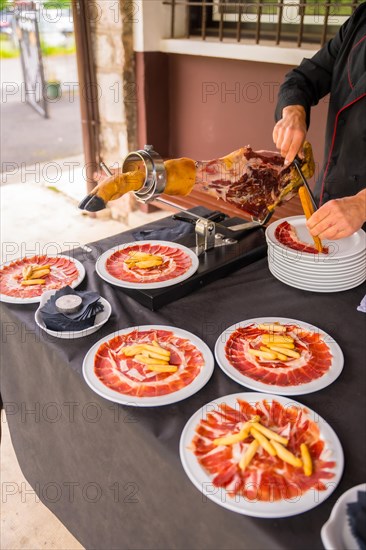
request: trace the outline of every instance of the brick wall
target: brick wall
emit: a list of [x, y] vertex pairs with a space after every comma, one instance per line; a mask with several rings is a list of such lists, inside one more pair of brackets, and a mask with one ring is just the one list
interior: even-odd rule
[[[100, 130], [99, 136], [101, 156], [105, 163], [111, 167], [114, 163], [120, 163], [130, 150], [136, 150], [137, 132], [137, 117], [135, 79], [135, 68], [131, 17], [126, 16], [126, 3], [106, 0], [97, 4], [99, 9], [93, 15], [93, 21], [91, 27], [97, 82], [99, 87], [99, 108]], [[130, 211], [135, 209], [135, 201], [131, 193], [117, 201], [113, 201], [109, 206], [113, 217], [124, 220]]]
[[105, 0], [99, 3], [99, 11], [95, 14], [92, 28], [92, 32], [97, 80], [99, 87], [100, 141], [102, 157], [108, 163], [119, 162], [130, 150], [134, 150], [136, 146], [136, 100], [134, 91], [135, 73], [131, 18], [125, 16], [124, 12], [126, 8], [124, 2], [120, 2]]

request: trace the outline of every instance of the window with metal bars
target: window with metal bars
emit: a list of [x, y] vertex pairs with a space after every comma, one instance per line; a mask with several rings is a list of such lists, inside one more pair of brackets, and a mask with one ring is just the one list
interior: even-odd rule
[[185, 38], [199, 37], [203, 40], [210, 39], [221, 41], [234, 41], [245, 43], [255, 43], [295, 45], [299, 47], [304, 44], [323, 44], [334, 35], [337, 30], [349, 17], [363, 0], [330, 0], [322, 2], [314, 0], [165, 0], [164, 4], [171, 6], [171, 38], [177, 38], [175, 33], [177, 10], [185, 7], [186, 15]]

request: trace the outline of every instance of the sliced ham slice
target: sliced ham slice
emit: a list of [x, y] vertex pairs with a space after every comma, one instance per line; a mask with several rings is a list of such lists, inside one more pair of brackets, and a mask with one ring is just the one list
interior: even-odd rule
[[[123, 335], [118, 336], [102, 344], [97, 351], [94, 361], [94, 372], [101, 382], [106, 386], [119, 393], [139, 397], [154, 397], [173, 393], [191, 384], [201, 371], [205, 364], [202, 353], [188, 340], [178, 337], [171, 332], [161, 330], [139, 331], [135, 330]], [[155, 340], [161, 347], [170, 351], [171, 357], [178, 369], [175, 373], [152, 373], [141, 363], [130, 357], [124, 356], [123, 349], [134, 344], [152, 343]]]
[[[41, 296], [44, 291], [54, 289], [59, 289], [71, 284], [79, 277], [79, 273], [74, 261], [70, 258], [58, 257], [50, 257], [46, 255], [29, 257], [16, 260], [0, 270], [0, 293], [8, 296], [27, 299]], [[20, 285], [23, 278], [23, 268], [28, 265], [51, 265], [50, 274], [44, 277], [45, 283], [41, 285], [27, 286], [27, 287]]]
[[286, 325], [287, 331], [294, 339], [296, 348], [301, 351], [301, 359], [293, 359], [285, 362], [279, 361], [260, 360], [252, 356], [248, 351], [249, 346], [260, 348], [260, 338], [266, 331], [258, 328], [254, 324], [247, 327], [239, 328], [231, 334], [225, 348], [226, 357], [232, 366], [245, 376], [265, 384], [285, 387], [290, 386], [297, 386], [308, 383], [325, 375], [330, 369], [332, 362], [332, 356], [327, 345], [318, 333], [304, 330], [294, 325]]
[[[160, 245], [142, 244], [144, 245], [129, 246], [112, 254], [106, 261], [106, 270], [114, 277], [122, 281], [138, 283], [150, 282], [160, 282], [173, 279], [182, 275], [188, 271], [192, 264], [192, 260], [186, 252], [179, 248]], [[149, 254], [153, 254], [162, 257], [163, 261], [161, 266], [144, 269], [140, 269], [135, 267], [130, 268], [125, 262], [134, 252], [143, 252]]]
[[328, 247], [323, 246], [321, 253], [312, 245], [308, 243], [302, 242], [299, 238], [294, 227], [289, 223], [290, 222], [285, 221], [278, 225], [275, 231], [275, 236], [279, 243], [287, 247], [297, 251], [314, 254], [328, 254], [329, 252]]
[[[256, 500], [270, 502], [300, 497], [310, 490], [324, 491], [334, 475], [335, 462], [324, 459], [327, 454], [326, 446], [320, 435], [318, 425], [312, 421], [304, 409], [288, 406], [284, 407], [276, 401], [268, 402], [264, 400], [254, 405], [238, 398], [235, 410], [222, 404], [219, 409], [209, 413], [197, 424], [191, 447], [199, 463], [210, 475], [215, 486], [225, 488], [229, 496], [233, 498], [238, 494], [249, 500]], [[240, 458], [254, 438], [250, 435], [243, 441], [230, 446], [214, 445], [214, 439], [240, 431], [242, 424], [254, 415], [259, 415], [261, 423], [273, 431], [286, 436], [289, 440], [287, 449], [297, 457], [301, 456], [300, 447], [303, 442], [309, 447], [313, 465], [313, 473], [309, 476], [305, 476], [302, 468], [296, 468], [284, 462], [277, 456], [270, 456], [261, 447], [244, 472], [239, 467]], [[233, 422], [236, 416], [237, 422]]]

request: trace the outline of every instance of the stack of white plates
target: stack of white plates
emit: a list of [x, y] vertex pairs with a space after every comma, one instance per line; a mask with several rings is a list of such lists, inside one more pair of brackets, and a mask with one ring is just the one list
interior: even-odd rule
[[366, 234], [362, 229], [347, 238], [333, 241], [323, 241], [323, 245], [329, 248], [329, 254], [309, 253], [292, 249], [280, 243], [275, 236], [276, 227], [286, 220], [294, 227], [300, 241], [313, 245], [313, 240], [306, 226], [306, 220], [304, 216], [295, 216], [273, 222], [266, 230], [266, 236], [268, 247], [268, 262], [271, 273], [280, 281], [290, 286], [304, 290], [319, 292], [336, 292], [348, 290], [362, 284], [366, 279]]

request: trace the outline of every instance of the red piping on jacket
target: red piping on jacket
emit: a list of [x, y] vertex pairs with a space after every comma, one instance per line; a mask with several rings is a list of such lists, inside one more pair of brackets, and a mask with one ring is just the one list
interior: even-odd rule
[[352, 90], [354, 88], [353, 84], [351, 80], [350, 73], [350, 61], [353, 54], [353, 50], [364, 40], [366, 39], [366, 35], [365, 35], [353, 46], [348, 56], [347, 61], [347, 75], [349, 84]]
[[319, 202], [319, 206], [323, 205], [322, 204], [324, 189], [325, 183], [325, 179], [328, 171], [332, 153], [333, 151], [335, 140], [338, 122], [338, 118], [341, 112], [345, 111], [344, 110], [358, 101], [362, 98], [366, 96], [366, 92], [339, 110], [336, 116], [330, 151], [328, 157], [326, 168], [323, 176], [320, 197]]

